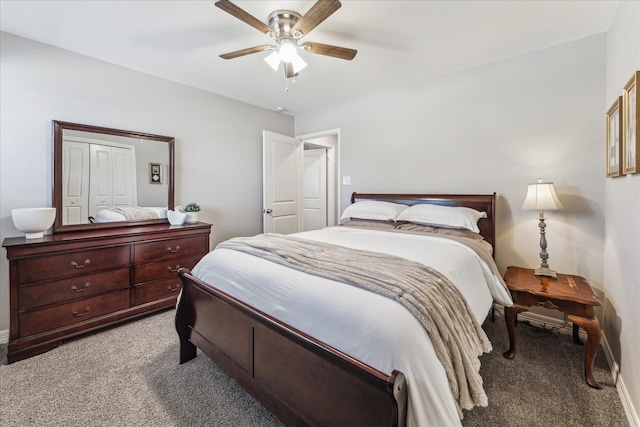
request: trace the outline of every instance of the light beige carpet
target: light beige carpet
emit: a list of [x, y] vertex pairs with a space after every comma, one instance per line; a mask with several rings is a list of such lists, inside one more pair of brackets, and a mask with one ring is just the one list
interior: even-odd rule
[[[9, 365], [0, 365], [0, 426], [16, 426], [277, 426], [282, 424], [220, 370], [203, 354], [183, 365], [178, 365], [178, 341], [173, 322], [174, 310], [164, 312], [67, 342], [52, 351]], [[481, 357], [483, 378], [489, 401], [489, 407], [465, 411], [464, 427], [479, 426], [628, 426], [621, 403], [601, 349], [595, 360], [594, 375], [603, 387], [600, 391], [587, 387], [582, 375], [584, 348], [573, 344], [571, 337], [546, 332], [522, 325], [518, 326], [518, 352], [514, 360], [502, 358], [508, 341], [503, 319], [497, 318], [495, 324], [488, 321], [483, 325], [494, 346], [494, 351]], [[6, 357], [6, 344], [0, 350], [0, 357]]]

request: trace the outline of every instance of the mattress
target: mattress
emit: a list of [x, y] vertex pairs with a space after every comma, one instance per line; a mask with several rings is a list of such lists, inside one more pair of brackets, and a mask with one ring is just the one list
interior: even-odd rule
[[[409, 311], [397, 302], [361, 288], [307, 274], [243, 253], [228, 249], [216, 249], [205, 256], [192, 271], [194, 276], [224, 291], [365, 363], [383, 372], [391, 373], [394, 368], [402, 371], [407, 378], [408, 396], [407, 426], [411, 427], [426, 426], [461, 425], [456, 405], [449, 388], [445, 372], [422, 325]], [[512, 305], [510, 296], [499, 276], [477, 253], [459, 241], [430, 235], [401, 233], [340, 226], [299, 233], [295, 236], [327, 243], [399, 256], [431, 266], [446, 276], [465, 296], [477, 321], [482, 324], [495, 301], [506, 306]]]

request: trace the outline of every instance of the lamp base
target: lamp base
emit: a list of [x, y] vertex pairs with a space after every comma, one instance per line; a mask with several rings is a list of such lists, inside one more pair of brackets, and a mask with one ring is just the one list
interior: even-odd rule
[[557, 275], [555, 271], [550, 269], [546, 267], [540, 267], [535, 270], [534, 275], [537, 276], [546, 276], [550, 277], [557, 278]]

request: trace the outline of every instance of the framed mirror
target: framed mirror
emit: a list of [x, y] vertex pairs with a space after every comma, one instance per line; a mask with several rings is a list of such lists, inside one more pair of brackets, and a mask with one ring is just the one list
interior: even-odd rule
[[166, 222], [166, 211], [174, 209], [174, 138], [166, 136], [58, 121], [54, 120], [53, 175], [53, 192], [52, 203], [56, 210], [56, 217], [53, 228], [53, 232], [61, 232], [116, 227], [124, 227]]

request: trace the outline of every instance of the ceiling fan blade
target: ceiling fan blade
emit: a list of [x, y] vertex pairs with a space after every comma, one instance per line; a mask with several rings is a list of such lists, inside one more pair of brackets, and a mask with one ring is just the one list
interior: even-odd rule
[[357, 50], [347, 48], [324, 44], [313, 42], [306, 42], [301, 44], [303, 50], [311, 53], [334, 57], [340, 59], [351, 60], [357, 55]]
[[222, 59], [232, 59], [243, 56], [255, 53], [262, 52], [276, 48], [271, 45], [261, 45], [253, 47], [239, 50], [219, 55]]
[[291, 34], [296, 38], [300, 38], [313, 30], [317, 26], [342, 6], [339, 0], [318, 0], [312, 7], [295, 25], [291, 30]]
[[266, 34], [271, 37], [276, 37], [275, 32], [267, 25], [250, 14], [229, 1], [230, 0], [219, 0], [214, 4], [219, 8], [255, 28], [264, 34]]

